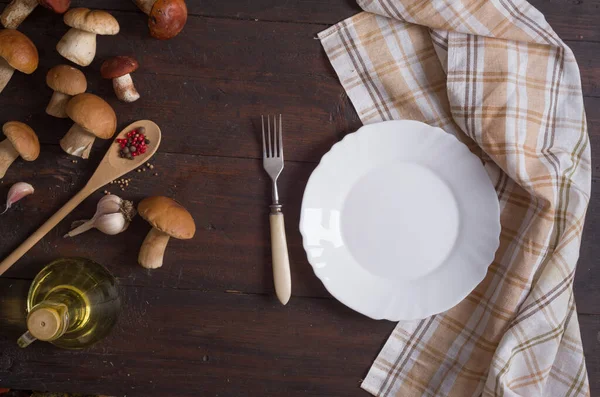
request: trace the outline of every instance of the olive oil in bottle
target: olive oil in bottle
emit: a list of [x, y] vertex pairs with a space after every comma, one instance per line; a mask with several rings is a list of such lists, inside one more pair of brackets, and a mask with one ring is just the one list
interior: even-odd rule
[[120, 307], [120, 300], [118, 294], [116, 280], [106, 268], [90, 260], [82, 258], [63, 258], [50, 263], [36, 276], [29, 291], [27, 302], [27, 323], [28, 331], [19, 338], [18, 343], [20, 347], [25, 347], [37, 340], [47, 341], [61, 348], [78, 349], [86, 347], [105, 337], [116, 322]]

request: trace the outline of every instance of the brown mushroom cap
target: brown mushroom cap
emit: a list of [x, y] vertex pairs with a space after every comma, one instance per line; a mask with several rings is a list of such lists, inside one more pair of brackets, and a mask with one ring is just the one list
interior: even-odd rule
[[162, 232], [167, 234], [172, 237], [179, 239], [190, 239], [194, 236], [196, 228], [194, 221], [190, 213], [178, 203], [172, 199], [162, 196], [156, 196], [143, 199], [138, 206], [138, 212], [140, 216], [148, 222], [155, 228]]
[[87, 88], [87, 81], [84, 74], [79, 70], [68, 65], [57, 65], [48, 71], [46, 78], [47, 85], [53, 90], [64, 94], [73, 96], [85, 92]]
[[11, 121], [4, 124], [2, 129], [4, 134], [12, 144], [15, 149], [25, 161], [32, 161], [36, 160], [40, 152], [40, 146], [38, 138], [34, 131], [27, 125], [23, 123], [15, 121]]
[[136, 59], [128, 56], [117, 56], [107, 60], [102, 64], [101, 69], [101, 74], [103, 78], [108, 79], [112, 79], [120, 77], [133, 72], [138, 69], [139, 65]]
[[181, 32], [186, 23], [188, 14], [186, 4], [184, 0], [157, 0], [154, 4], [150, 13], [148, 23], [151, 35], [156, 38], [162, 40], [171, 39]]
[[116, 35], [120, 29], [118, 22], [112, 15], [107, 12], [99, 10], [92, 10], [85, 8], [73, 8], [64, 15], [64, 23], [71, 27], [85, 31], [101, 35]]
[[104, 139], [108, 139], [112, 137], [116, 130], [117, 121], [115, 112], [110, 105], [101, 98], [95, 95], [87, 93], [83, 93], [75, 96], [68, 102], [66, 110], [67, 115], [75, 122], [99, 138]]
[[51, 10], [56, 13], [61, 14], [65, 13], [69, 8], [71, 3], [71, 0], [39, 0], [39, 4], [46, 8], [50, 9]]
[[16, 30], [12, 29], [0, 30], [0, 57], [4, 58], [11, 67], [25, 74], [31, 74], [37, 69], [39, 60], [38, 52], [35, 46], [28, 37]]

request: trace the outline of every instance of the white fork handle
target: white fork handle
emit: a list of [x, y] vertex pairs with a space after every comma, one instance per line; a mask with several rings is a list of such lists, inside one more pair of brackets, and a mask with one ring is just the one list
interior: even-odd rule
[[284, 223], [284, 215], [280, 212], [270, 214], [271, 241], [272, 251], [272, 256], [274, 283], [277, 296], [279, 300], [283, 305], [287, 304], [291, 296], [291, 279], [289, 259], [287, 245]]

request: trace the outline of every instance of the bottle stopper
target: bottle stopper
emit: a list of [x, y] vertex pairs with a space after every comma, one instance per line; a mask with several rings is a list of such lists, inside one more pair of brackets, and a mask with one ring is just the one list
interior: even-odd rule
[[62, 320], [60, 315], [56, 309], [50, 308], [39, 308], [31, 311], [27, 319], [27, 327], [32, 336], [39, 340], [48, 341], [55, 339], [60, 335], [62, 327]]

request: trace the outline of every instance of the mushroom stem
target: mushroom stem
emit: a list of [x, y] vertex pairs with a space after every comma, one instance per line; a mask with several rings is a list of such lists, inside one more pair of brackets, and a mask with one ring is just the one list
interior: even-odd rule
[[46, 114], [59, 118], [68, 118], [68, 115], [66, 113], [66, 108], [68, 101], [73, 97], [69, 95], [62, 93], [58, 91], [54, 91], [50, 101], [46, 109]]
[[140, 97], [140, 95], [136, 89], [130, 74], [127, 74], [120, 77], [113, 79], [113, 87], [116, 94], [119, 100], [129, 103], [138, 100]]
[[25, 20], [38, 5], [38, 0], [13, 0], [4, 10], [0, 16], [0, 21], [5, 28], [10, 29], [17, 29], [20, 24]]
[[97, 137], [78, 124], [76, 122], [69, 130], [65, 136], [60, 141], [60, 146], [66, 153], [86, 159], [89, 158], [90, 151], [96, 138]]
[[136, 5], [146, 14], [149, 15], [156, 0], [133, 0]]
[[3, 178], [6, 172], [10, 166], [19, 156], [19, 154], [14, 147], [11, 142], [7, 139], [3, 140], [5, 141], [0, 142], [0, 179]]
[[78, 29], [72, 27], [61, 39], [58, 43], [56, 49], [61, 55], [72, 62], [84, 67], [91, 64], [96, 54], [96, 34]]
[[140, 249], [138, 259], [138, 263], [145, 268], [149, 269], [153, 269], [161, 267], [163, 263], [163, 259], [165, 250], [170, 238], [168, 234], [162, 232], [155, 228], [153, 228], [147, 235]]
[[8, 63], [4, 58], [0, 57], [0, 93], [2, 92], [12, 77], [13, 74], [15, 69], [11, 67]]

